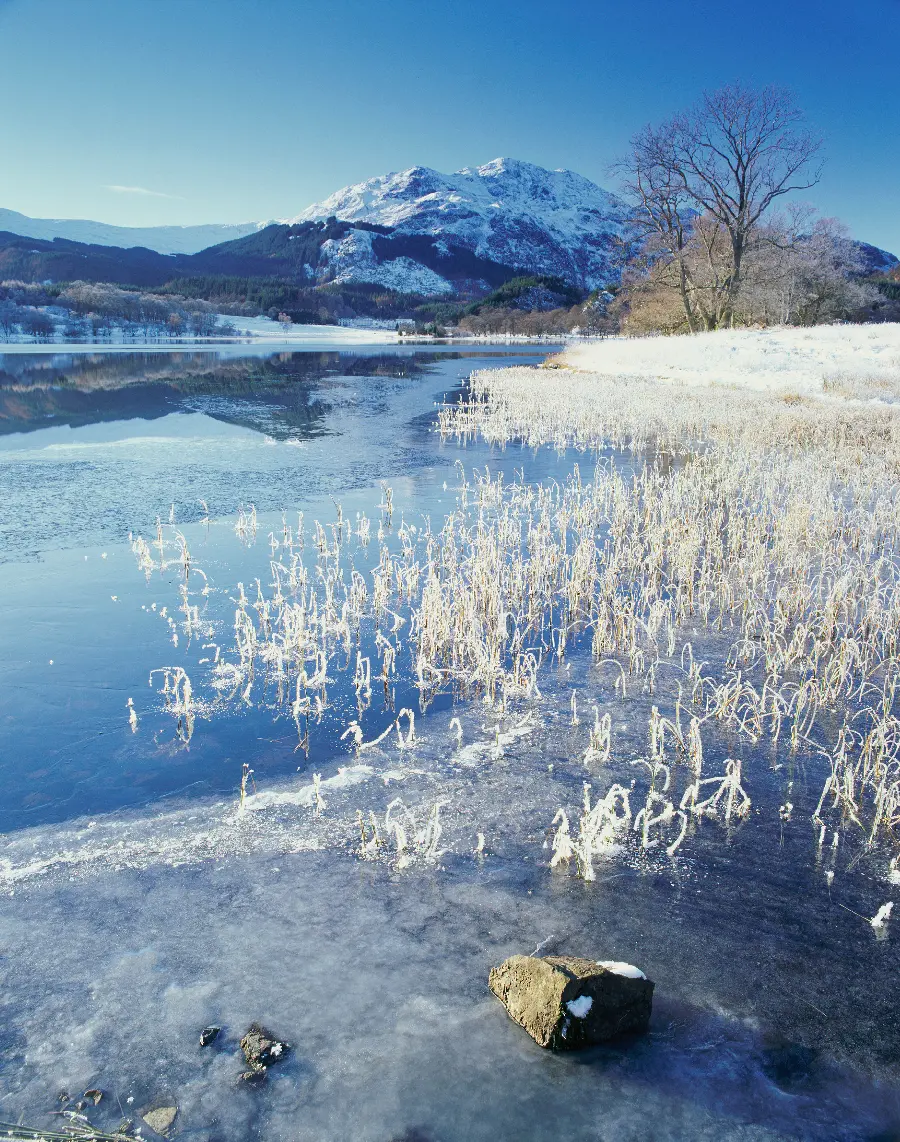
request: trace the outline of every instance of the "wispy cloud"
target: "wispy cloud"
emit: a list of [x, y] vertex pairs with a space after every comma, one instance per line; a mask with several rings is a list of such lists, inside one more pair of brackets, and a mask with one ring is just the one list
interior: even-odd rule
[[168, 199], [184, 200], [181, 196], [160, 192], [137, 186], [128, 186], [112, 184], [113, 185], [105, 185], [105, 189], [118, 193], [154, 197]]

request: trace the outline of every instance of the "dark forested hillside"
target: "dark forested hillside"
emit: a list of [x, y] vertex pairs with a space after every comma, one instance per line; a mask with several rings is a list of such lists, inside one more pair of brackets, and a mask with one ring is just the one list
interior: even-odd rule
[[[164, 255], [142, 247], [124, 248], [85, 244], [59, 238], [49, 241], [0, 232], [0, 279], [15, 279], [27, 282], [76, 280], [145, 286], [160, 286], [184, 276], [209, 274], [251, 276], [274, 276], [280, 279], [305, 282], [314, 280], [304, 267], [318, 264], [322, 244], [329, 239], [339, 239], [351, 231], [348, 224], [330, 220], [325, 223], [312, 222], [291, 226], [274, 225], [244, 238], [224, 243], [192, 255]], [[384, 227], [366, 227], [380, 234], [386, 232]]]
[[[332, 219], [288, 225], [275, 224], [253, 234], [211, 247], [193, 255], [164, 255], [142, 247], [124, 248], [84, 244], [59, 238], [49, 241], [0, 232], [0, 280], [14, 279], [26, 282], [71, 281], [106, 282], [146, 287], [160, 287], [169, 284], [181, 293], [187, 292], [179, 280], [189, 277], [193, 282], [213, 278], [265, 279], [299, 287], [323, 284], [331, 276], [323, 248], [326, 242], [340, 242], [354, 230], [373, 235], [372, 248], [376, 262], [389, 262], [402, 257], [430, 268], [469, 295], [496, 287], [517, 274], [515, 268], [496, 263], [427, 236], [394, 234], [389, 227], [366, 223], [348, 223]], [[284, 304], [274, 299], [272, 305]]]
[[[435, 300], [425, 294], [413, 292], [402, 283], [391, 287], [378, 280], [380, 268], [419, 266], [440, 276], [452, 292], [441, 297], [442, 314], [457, 314], [467, 304], [516, 277], [517, 269], [479, 257], [468, 250], [428, 236], [397, 234], [390, 227], [368, 223], [351, 223], [330, 219], [287, 225], [275, 224], [241, 238], [216, 245], [195, 254], [161, 254], [142, 247], [124, 248], [86, 244], [59, 238], [49, 241], [0, 232], [0, 281], [44, 284], [58, 292], [62, 283], [103, 283], [203, 302], [231, 315], [285, 314], [297, 323], [329, 322], [357, 316], [385, 318], [408, 317], [426, 321], [434, 319]], [[375, 280], [349, 280], [335, 252], [342, 241], [353, 234], [364, 250], [371, 244], [371, 261], [367, 268]]]
[[160, 285], [172, 278], [176, 270], [174, 257], [140, 247], [128, 249], [79, 243], [58, 238], [48, 241], [0, 232], [0, 280], [17, 280], [25, 282], [66, 281], [78, 280], [142, 286]]

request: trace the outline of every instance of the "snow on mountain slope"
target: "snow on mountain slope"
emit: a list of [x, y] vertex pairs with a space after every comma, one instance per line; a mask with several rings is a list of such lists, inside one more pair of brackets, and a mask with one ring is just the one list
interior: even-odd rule
[[322, 258], [328, 270], [328, 279], [337, 283], [352, 282], [365, 282], [374, 283], [400, 292], [415, 293], [432, 296], [454, 293], [454, 286], [439, 274], [405, 255], [380, 262], [373, 251], [374, 235], [369, 231], [353, 230], [341, 240], [329, 240], [323, 243], [321, 250]]
[[[322, 260], [309, 271], [321, 282], [370, 282], [401, 291], [434, 295], [483, 293], [516, 272], [557, 275], [575, 286], [592, 289], [616, 283], [632, 244], [626, 203], [578, 173], [548, 169], [512, 158], [498, 158], [484, 165], [446, 174], [421, 165], [346, 187], [282, 223], [296, 224], [336, 217], [343, 222], [375, 224], [393, 229], [391, 234], [378, 237], [360, 230], [322, 246]], [[0, 209], [0, 230], [38, 239], [62, 238], [105, 246], [145, 246], [162, 254], [191, 253], [263, 230], [270, 222], [212, 225], [131, 228], [84, 220], [30, 218], [13, 211]], [[889, 269], [897, 263], [893, 255], [856, 241], [867, 273]]]
[[56, 237], [84, 243], [127, 248], [142, 246], [164, 254], [179, 253], [191, 254], [216, 244], [241, 237], [264, 228], [270, 222], [253, 222], [238, 224], [208, 224], [188, 226], [123, 227], [89, 220], [71, 219], [46, 219], [32, 218], [15, 211], [0, 208], [0, 230], [24, 236], [52, 241]]
[[333, 215], [342, 220], [367, 222], [394, 227], [401, 233], [433, 235], [493, 261], [537, 273], [555, 274], [589, 289], [617, 280], [628, 235], [625, 202], [573, 171], [549, 170], [518, 160], [499, 158], [479, 168], [466, 168], [449, 176], [426, 167], [415, 167], [344, 188], [289, 220], [294, 223], [324, 219]]

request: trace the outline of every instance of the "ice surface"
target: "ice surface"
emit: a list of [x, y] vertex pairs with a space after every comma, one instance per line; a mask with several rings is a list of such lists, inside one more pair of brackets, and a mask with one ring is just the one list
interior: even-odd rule
[[[100, 1087], [108, 1095], [90, 1117], [100, 1125], [116, 1125], [121, 1105], [178, 1104], [180, 1129], [201, 1140], [339, 1142], [356, 1137], [381, 1142], [410, 1137], [459, 1142], [539, 1138], [729, 1142], [871, 1138], [897, 1128], [895, 1096], [851, 1064], [834, 1065], [822, 1048], [835, 1027], [782, 990], [772, 956], [799, 956], [803, 943], [767, 932], [746, 952], [712, 919], [716, 893], [668, 892], [665, 928], [658, 927], [659, 890], [639, 877], [603, 885], [601, 900], [574, 882], [554, 882], [489, 861], [482, 869], [398, 877], [381, 867], [324, 854], [236, 857], [186, 868], [99, 873], [83, 883], [49, 882], [20, 891], [0, 908], [3, 1088], [0, 1118], [50, 1122], [58, 1091]], [[552, 930], [565, 932], [572, 953], [590, 952], [592, 945], [640, 948], [658, 986], [649, 1035], [567, 1056], [541, 1051], [506, 1015], [487, 989], [488, 967]], [[257, 1090], [241, 1086], [238, 1039], [255, 1020], [296, 1046]], [[805, 960], [813, 1002], [842, 1020], [848, 1006], [839, 988], [826, 1000], [834, 972], [814, 950]], [[892, 1019], [886, 964], [869, 979], [874, 1002], [864, 1018]], [[791, 1012], [789, 1037], [761, 1033], [755, 1026], [784, 1020]], [[224, 1029], [214, 1044], [200, 1049], [198, 1031], [212, 1023]], [[759, 962], [766, 964], [767, 988], [758, 987]], [[739, 917], [740, 900], [717, 902]]]
[[[284, 805], [313, 806], [317, 801], [317, 785], [309, 784], [296, 790], [277, 792], [261, 792], [247, 796], [243, 806], [244, 812], [258, 812], [275, 806]], [[332, 777], [320, 781], [318, 788], [326, 790], [335, 789], [343, 789], [369, 780], [376, 775], [375, 769], [367, 764], [339, 768], [338, 773]], [[398, 780], [397, 771], [391, 771], [387, 780]]]

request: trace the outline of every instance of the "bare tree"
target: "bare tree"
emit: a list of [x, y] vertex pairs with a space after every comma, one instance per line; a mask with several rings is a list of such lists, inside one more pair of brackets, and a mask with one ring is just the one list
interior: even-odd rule
[[35, 341], [49, 341], [54, 333], [55, 326], [51, 316], [35, 308], [23, 308], [19, 323], [24, 333], [32, 336]]
[[[784, 195], [813, 186], [819, 179], [822, 167], [815, 162], [821, 143], [803, 126], [803, 117], [787, 90], [769, 86], [758, 90], [736, 83], [703, 95], [694, 107], [658, 126], [648, 126], [632, 139], [630, 156], [617, 165], [636, 202], [636, 219], [648, 239], [647, 254], [651, 262], [667, 256], [675, 266], [677, 286], [689, 330], [734, 324], [736, 303], [742, 284], [745, 260], [755, 247], [769, 210]], [[696, 253], [698, 243], [715, 257], [714, 287], [701, 302], [688, 263], [688, 252]], [[722, 264], [723, 242], [728, 255]]]
[[9, 341], [16, 331], [22, 315], [19, 306], [11, 300], [5, 299], [0, 301], [0, 335], [5, 341]]
[[[792, 209], [761, 224], [743, 259], [741, 285], [732, 302], [731, 320], [734, 325], [813, 324], [846, 319], [858, 320], [879, 303], [878, 290], [866, 278], [866, 268], [857, 246], [834, 219], [819, 219], [809, 209]], [[613, 310], [621, 326], [634, 333], [691, 331], [686, 315], [681, 284], [689, 282], [688, 310], [701, 320], [701, 328], [715, 328], [714, 315], [733, 261], [728, 231], [708, 215], [700, 215], [694, 222], [692, 235], [677, 259], [658, 257], [648, 265], [628, 267]]]

